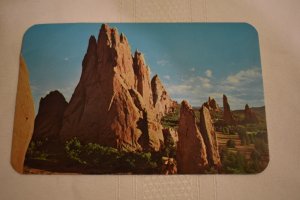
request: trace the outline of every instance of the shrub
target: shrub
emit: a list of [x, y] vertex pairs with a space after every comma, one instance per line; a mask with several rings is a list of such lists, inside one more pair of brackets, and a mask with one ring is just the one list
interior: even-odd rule
[[227, 127], [223, 127], [222, 133], [223, 132], [225, 134], [229, 134], [229, 128]]
[[230, 148], [235, 148], [235, 144], [236, 145], [234, 140], [230, 139], [229, 139], [226, 144], [227, 147]]
[[31, 141], [28, 147], [26, 154], [26, 160], [28, 159], [43, 160], [47, 160], [48, 156], [48, 154], [44, 149], [44, 141], [38, 140], [36, 141]]
[[102, 146], [98, 144], [94, 143], [82, 144], [76, 137], [65, 143], [65, 150], [67, 155], [72, 161], [76, 163], [92, 169], [95, 169], [101, 172], [110, 173], [126, 173], [130, 172], [135, 173], [147, 173], [153, 172], [157, 168], [157, 164], [153, 161], [151, 153], [139, 152], [133, 152], [119, 151], [115, 148]]
[[221, 155], [220, 153], [222, 165], [222, 171], [226, 173], [245, 173], [247, 170], [247, 163], [245, 157], [239, 152], [236, 153], [228, 150], [227, 148], [221, 150]]

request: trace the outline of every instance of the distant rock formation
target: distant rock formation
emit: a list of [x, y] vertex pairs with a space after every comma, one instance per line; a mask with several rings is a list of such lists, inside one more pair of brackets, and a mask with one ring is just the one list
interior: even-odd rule
[[206, 102], [202, 105], [204, 106], [211, 111], [220, 112], [221, 110], [219, 106], [214, 98], [209, 97], [207, 102]]
[[223, 110], [224, 108], [223, 114], [223, 118], [226, 123], [230, 124], [234, 124], [235, 122], [232, 115], [230, 108], [230, 106], [228, 102], [227, 97], [226, 95], [223, 95]]
[[34, 108], [34, 103], [33, 98], [31, 92], [29, 76], [25, 62], [21, 55], [20, 60], [19, 77], [18, 81], [16, 101], [14, 122], [13, 131], [12, 149], [11, 156], [11, 163], [14, 169], [19, 173], [23, 173], [24, 162], [27, 149], [31, 139], [33, 131], [34, 125], [34, 119], [35, 115]]
[[246, 104], [245, 107], [244, 113], [245, 117], [244, 121], [247, 123], [258, 123], [258, 119], [256, 115], [253, 111], [249, 106], [250, 105]]
[[153, 104], [156, 110], [159, 115], [159, 117], [161, 117], [170, 112], [173, 112], [175, 108], [177, 105], [177, 103], [172, 100], [168, 94], [165, 88], [161, 82], [157, 74], [152, 78], [151, 82], [151, 86], [153, 95]]
[[102, 145], [114, 147], [120, 149], [133, 150], [150, 150], [158, 151], [163, 140], [162, 127], [156, 110], [153, 105], [160, 101], [161, 95], [156, 93], [152, 95], [152, 90], [150, 86], [149, 70], [141, 53], [136, 51], [133, 57], [127, 39], [123, 34], [119, 35], [116, 29], [103, 24], [99, 33], [98, 40], [93, 36], [90, 37], [88, 48], [82, 63], [82, 72], [80, 80], [64, 113], [63, 124], [60, 134], [61, 141], [65, 141], [75, 137], [79, 138], [81, 141], [98, 143]]
[[178, 173], [191, 174], [196, 174], [201, 173], [207, 168], [208, 164], [206, 147], [204, 141], [196, 123], [196, 118], [194, 112], [192, 108], [186, 100], [181, 103], [180, 114], [180, 118], [179, 122], [178, 135], [179, 140], [177, 146], [177, 155], [176, 153], [178, 168]]
[[217, 139], [217, 137], [213, 126], [212, 121], [209, 110], [204, 106], [203, 105], [200, 109], [200, 131], [204, 140], [206, 146], [207, 158], [210, 166], [214, 166], [218, 168], [221, 167], [221, 163], [218, 146]]
[[40, 100], [39, 108], [38, 113], [35, 119], [33, 137], [34, 140], [47, 138], [50, 139], [58, 139], [60, 130], [61, 130], [63, 119], [63, 115], [66, 108], [68, 104], [65, 99], [63, 95], [58, 91], [53, 91]]

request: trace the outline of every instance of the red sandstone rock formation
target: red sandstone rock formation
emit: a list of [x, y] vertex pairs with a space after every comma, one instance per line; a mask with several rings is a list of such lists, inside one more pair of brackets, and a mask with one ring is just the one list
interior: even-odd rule
[[204, 140], [206, 146], [207, 158], [210, 166], [214, 166], [218, 168], [221, 167], [221, 162], [218, 147], [217, 139], [215, 131], [213, 126], [212, 121], [209, 110], [206, 107], [202, 106], [200, 110], [200, 131]]
[[133, 66], [135, 77], [135, 83], [134, 87], [140, 94], [143, 98], [145, 103], [149, 106], [153, 105], [153, 100], [151, 87], [150, 82], [150, 72], [149, 68], [145, 63], [142, 53], [135, 51], [133, 59]]
[[206, 107], [211, 111], [220, 112], [221, 110], [219, 106], [214, 98], [209, 97], [207, 102], [206, 102], [202, 105]]
[[178, 173], [190, 174], [194, 174], [201, 173], [207, 168], [208, 164], [206, 148], [204, 141], [196, 123], [196, 118], [193, 110], [187, 101], [183, 101], [181, 105], [180, 114], [179, 126], [178, 131], [178, 136], [179, 140], [177, 146], [177, 156], [176, 154], [177, 159]]
[[224, 121], [229, 124], [234, 124], [235, 122], [232, 115], [230, 108], [230, 106], [227, 99], [226, 95], [223, 95], [223, 110], [224, 108], [223, 117]]
[[256, 115], [249, 106], [250, 105], [246, 104], [245, 107], [244, 113], [245, 117], [244, 121], [247, 123], [258, 123], [258, 119]]
[[40, 100], [39, 108], [38, 113], [35, 119], [33, 137], [34, 140], [39, 139], [46, 139], [44, 138], [52, 139], [56, 139], [59, 137], [59, 133], [61, 129], [63, 120], [63, 115], [66, 108], [68, 104], [65, 99], [63, 95], [58, 91], [52, 91], [45, 97]]
[[34, 102], [32, 97], [30, 85], [29, 76], [27, 69], [26, 64], [22, 57], [20, 57], [20, 64], [18, 84], [17, 91], [15, 113], [13, 131], [12, 149], [11, 156], [11, 163], [14, 169], [19, 173], [23, 173], [23, 168], [26, 152], [32, 136], [34, 124]]
[[177, 103], [172, 100], [168, 94], [165, 88], [161, 82], [157, 74], [152, 78], [151, 82], [151, 86], [153, 95], [153, 104], [160, 118], [171, 111], [172, 113], [177, 105]]
[[80, 80], [64, 113], [63, 125], [60, 134], [60, 138], [64, 141], [76, 137], [83, 141], [90, 142], [95, 142], [104, 145], [129, 150], [137, 150], [146, 149], [158, 151], [160, 147], [160, 144], [163, 140], [162, 129], [153, 106], [151, 97], [152, 93], [149, 80], [149, 71], [141, 54], [137, 51], [132, 58], [130, 47], [126, 37], [123, 34], [119, 35], [116, 29], [111, 28], [107, 25], [102, 25], [97, 41], [93, 35], [89, 41], [87, 52], [82, 63], [82, 72]]
[[178, 133], [175, 129], [171, 128], [167, 128], [163, 129], [163, 135], [166, 142], [166, 138], [172, 138], [172, 139], [175, 145], [178, 141]]

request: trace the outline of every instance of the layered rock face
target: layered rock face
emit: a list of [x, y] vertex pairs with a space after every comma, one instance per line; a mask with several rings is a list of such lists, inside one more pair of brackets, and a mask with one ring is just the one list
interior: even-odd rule
[[168, 94], [165, 88], [161, 82], [157, 74], [152, 78], [151, 82], [151, 86], [153, 95], [153, 104], [155, 108], [157, 113], [158, 113], [159, 117], [161, 117], [170, 112], [173, 112], [175, 108], [177, 105], [177, 103], [172, 100]]
[[133, 150], [149, 149], [150, 150], [159, 150], [161, 141], [163, 141], [162, 128], [152, 103], [152, 92], [150, 86], [149, 70], [144, 61], [142, 56], [138, 51], [132, 58], [130, 47], [126, 38], [123, 34], [119, 35], [116, 29], [108, 27], [108, 25], [102, 25], [97, 41], [93, 35], [89, 41], [87, 52], [82, 63], [82, 72], [80, 80], [64, 113], [63, 125], [60, 134], [60, 138], [64, 141], [76, 137], [83, 141], [90, 142], [95, 142], [107, 146], [115, 147], [120, 149]]
[[58, 91], [52, 91], [45, 97], [40, 99], [39, 109], [38, 113], [35, 119], [33, 137], [34, 140], [42, 138], [55, 139], [59, 137], [59, 133], [61, 129], [63, 120], [63, 115], [66, 108], [68, 104], [65, 99], [63, 95]]
[[245, 117], [244, 121], [247, 123], [258, 123], [258, 119], [256, 115], [249, 106], [250, 105], [246, 104], [245, 107], [244, 113]]
[[226, 123], [231, 124], [235, 123], [235, 122], [232, 115], [230, 108], [230, 106], [228, 102], [227, 97], [226, 95], [223, 95], [223, 107], [224, 111], [223, 114], [223, 118]]
[[206, 107], [211, 111], [220, 112], [221, 110], [219, 106], [214, 98], [209, 97], [207, 102], [206, 102], [202, 105]]
[[207, 168], [208, 164], [206, 147], [205, 143], [196, 123], [196, 118], [193, 110], [186, 100], [181, 103], [180, 116], [178, 131], [178, 138], [179, 140], [177, 146], [177, 154], [176, 154], [178, 166], [178, 172], [186, 174], [194, 174], [203, 172]]
[[212, 121], [209, 110], [206, 107], [202, 106], [200, 110], [200, 130], [206, 146], [207, 158], [210, 166], [214, 166], [218, 168], [221, 167], [221, 162], [218, 148], [217, 137], [213, 126]]
[[31, 91], [30, 85], [29, 76], [25, 62], [21, 56], [20, 61], [19, 75], [17, 91], [14, 122], [13, 131], [12, 149], [11, 156], [11, 163], [14, 169], [19, 173], [23, 173], [23, 168], [26, 152], [32, 136], [34, 125], [34, 119], [35, 115], [34, 108], [34, 103]]

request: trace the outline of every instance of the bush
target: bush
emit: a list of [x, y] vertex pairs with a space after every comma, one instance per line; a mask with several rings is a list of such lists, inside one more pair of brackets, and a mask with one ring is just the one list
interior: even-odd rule
[[241, 145], [249, 145], [251, 143], [250, 140], [249, 135], [247, 133], [245, 128], [243, 127], [238, 127], [238, 134], [241, 141]]
[[46, 152], [45, 151], [43, 147], [44, 147], [44, 141], [38, 140], [36, 141], [31, 141], [28, 147], [26, 154], [26, 159], [43, 160], [47, 160], [48, 156], [48, 153]]
[[227, 127], [223, 127], [222, 133], [223, 132], [225, 134], [229, 134], [229, 128]]
[[119, 151], [115, 148], [102, 146], [94, 143], [82, 144], [76, 137], [65, 143], [65, 150], [68, 157], [74, 162], [80, 165], [95, 169], [101, 172], [108, 173], [130, 173], [128, 172], [137, 173], [151, 173], [157, 168], [157, 164], [151, 159], [152, 157], [151, 153], [139, 152], [131, 152]]
[[226, 144], [227, 147], [230, 148], [235, 148], [235, 144], [236, 145], [234, 140], [230, 139], [229, 139]]
[[240, 173], [245, 173], [247, 170], [247, 163], [245, 157], [239, 152], [236, 153], [228, 150], [227, 148], [221, 150], [221, 153], [222, 171], [226, 173], [235, 173], [233, 174]]

